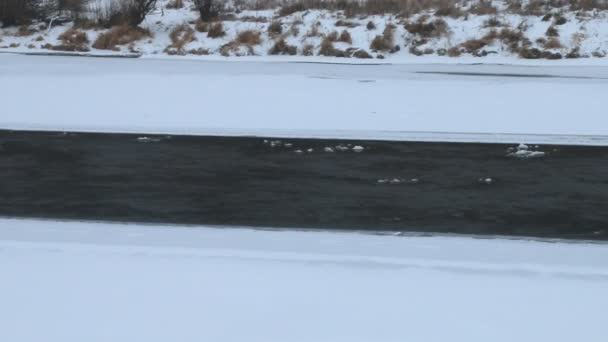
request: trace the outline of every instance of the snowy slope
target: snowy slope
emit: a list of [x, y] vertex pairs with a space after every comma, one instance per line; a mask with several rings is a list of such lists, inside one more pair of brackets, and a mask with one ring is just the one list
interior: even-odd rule
[[[448, 49], [458, 47], [470, 40], [481, 39], [493, 30], [499, 32], [503, 29], [522, 31], [532, 48], [558, 53], [564, 58], [575, 50], [580, 57], [565, 62], [583, 65], [590, 63], [608, 64], [608, 23], [606, 11], [566, 11], [555, 8], [551, 13], [560, 14], [567, 22], [557, 26], [553, 20], [543, 20], [543, 16], [516, 14], [506, 11], [507, 4], [503, 1], [492, 1], [500, 11], [495, 15], [479, 15], [471, 14], [458, 18], [434, 16], [434, 11], [427, 11], [405, 18], [393, 14], [346, 17], [342, 11], [311, 10], [280, 17], [278, 9], [257, 11], [245, 10], [234, 14], [234, 18], [223, 20], [225, 35], [221, 37], [211, 38], [204, 32], [195, 32], [193, 41], [187, 43], [181, 52], [192, 58], [205, 59], [209, 56], [198, 56], [190, 51], [206, 50], [213, 57], [220, 57], [222, 47], [234, 41], [240, 32], [251, 30], [261, 33], [261, 42], [248, 48], [243, 46], [228, 53], [231, 56], [257, 56], [277, 58], [269, 55], [269, 51], [278, 39], [283, 38], [288, 44], [297, 48], [297, 55], [303, 59], [305, 46], [311, 45], [315, 59], [330, 59], [318, 56], [323, 38], [346, 30], [352, 38], [352, 43], [334, 42], [335, 47], [341, 50], [362, 49], [368, 52], [375, 58], [382, 56], [383, 60], [395, 63], [425, 63], [438, 59], [447, 62], [459, 62], [473, 60], [478, 63], [517, 63], [523, 60], [517, 54], [511, 51], [506, 43], [494, 40], [482, 49], [488, 56], [474, 58], [472, 53], [465, 52], [460, 56], [452, 58], [445, 56]], [[177, 27], [184, 24], [194, 28], [198, 15], [192, 7], [192, 1], [185, 0], [185, 7], [177, 9], [167, 8], [171, 0], [160, 0], [157, 11], [148, 16], [141, 26], [149, 30], [154, 37], [118, 47], [120, 53], [127, 53], [133, 51], [149, 56], [167, 56], [167, 48], [172, 44], [170, 34]], [[0, 29], [0, 51], [39, 52], [49, 50], [43, 46], [61, 44], [58, 36], [71, 28], [71, 24], [41, 28], [37, 25], [30, 27], [33, 32], [24, 36], [17, 28]], [[407, 30], [404, 25], [416, 22], [424, 16], [430, 16], [426, 23], [438, 19], [445, 20], [447, 31], [439, 36], [422, 37]], [[395, 25], [395, 30], [392, 45], [398, 45], [400, 50], [393, 53], [386, 51], [373, 51], [371, 44], [375, 37], [382, 34], [387, 25]], [[96, 28], [84, 30], [90, 42], [88, 46], [93, 54], [106, 54], [110, 51], [93, 49], [93, 43], [106, 29]], [[551, 38], [545, 33], [552, 25], [558, 32], [559, 47], [546, 49], [543, 42]], [[280, 22], [282, 30], [280, 35], [269, 34], [268, 29], [272, 22]], [[94, 0], [91, 7], [103, 9], [108, 0]], [[555, 64], [563, 61], [540, 59], [532, 63]], [[428, 54], [418, 56], [409, 49], [415, 45], [420, 52], [427, 50]], [[494, 18], [499, 23], [491, 27], [486, 22]], [[348, 22], [350, 27], [336, 25], [340, 20]], [[368, 22], [374, 23], [375, 28], [367, 29]], [[425, 40], [420, 46], [412, 42]]]
[[[608, 145], [604, 97], [608, 89], [608, 67], [548, 67], [457, 65], [348, 65], [240, 62], [209, 62], [182, 60], [124, 59], [94, 59], [67, 57], [41, 57], [0, 55], [0, 94], [5, 101], [0, 120], [0, 128], [81, 131], [230, 135], [264, 135], [284, 137], [310, 137], [442, 141], [519, 142]], [[503, 77], [498, 74], [522, 75], [527, 77]], [[427, 72], [443, 72], [447, 74], [431, 74]]]
[[549, 243], [526, 241], [484, 240], [456, 237], [403, 237], [366, 235], [354, 233], [256, 231], [242, 229], [185, 228], [14, 220], [0, 220], [0, 323], [0, 340], [17, 342], [34, 341], [251, 341], [368, 341], [506, 341], [605, 341], [604, 313], [608, 303], [608, 246], [579, 243]]

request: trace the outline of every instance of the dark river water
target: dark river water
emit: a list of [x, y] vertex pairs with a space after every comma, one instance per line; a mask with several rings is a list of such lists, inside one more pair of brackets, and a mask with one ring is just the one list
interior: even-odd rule
[[228, 225], [293, 228], [317, 228], [489, 234], [607, 240], [608, 236], [608, 147], [529, 146], [528, 151], [545, 152], [530, 158], [518, 158], [510, 154], [517, 145], [280, 139], [208, 137], [154, 136], [144, 139], [137, 135], [113, 134], [73, 134], [0, 131], [0, 216], [33, 217], [161, 223]]

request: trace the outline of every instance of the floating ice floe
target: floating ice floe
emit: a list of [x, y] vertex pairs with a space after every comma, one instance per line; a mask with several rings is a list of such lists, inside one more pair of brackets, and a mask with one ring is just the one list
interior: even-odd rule
[[[378, 179], [376, 182], [379, 184], [391, 184], [395, 185], [396, 184], [400, 184], [408, 182], [408, 180], [407, 180], [403, 178], [385, 178], [381, 179]], [[409, 180], [410, 183], [415, 183], [419, 182], [419, 179], [415, 178], [413, 178]]]
[[310, 153], [314, 152], [314, 149], [312, 148], [310, 148], [306, 150], [308, 151], [306, 152]]
[[335, 145], [335, 150], [338, 151], [344, 152], [345, 151], [349, 150], [349, 147], [342, 145], [337, 145], [336, 147]]
[[298, 149], [293, 152], [297, 154], [301, 154], [304, 152], [302, 150]]
[[352, 146], [352, 150], [355, 152], [360, 153], [358, 152], [362, 152], [364, 151], [364, 147], [358, 145], [353, 147]]
[[147, 137], [143, 136], [145, 137], [138, 137], [137, 140], [139, 142], [146, 143], [155, 142], [159, 142], [163, 139], [155, 137]]
[[479, 183], [484, 184], [489, 184], [487, 185], [494, 183], [494, 180], [492, 178], [488, 177], [484, 178], [479, 178], [478, 181]]
[[[507, 149], [507, 156], [509, 157], [520, 158], [536, 158], [545, 156], [546, 152], [530, 150], [528, 146], [524, 144], [520, 144], [516, 149], [512, 148]], [[533, 148], [539, 148], [538, 144]]]
[[330, 147], [325, 147], [324, 149], [324, 153], [325, 152], [331, 153], [334, 152], [334, 149]]

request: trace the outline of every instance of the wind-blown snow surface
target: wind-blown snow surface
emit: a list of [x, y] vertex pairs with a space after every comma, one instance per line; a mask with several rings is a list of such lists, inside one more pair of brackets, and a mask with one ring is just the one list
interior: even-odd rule
[[[372, 139], [550, 143], [606, 145], [608, 133], [605, 95], [608, 91], [608, 67], [547, 67], [480, 65], [339, 65], [325, 64], [191, 61], [187, 60], [105, 59], [0, 55], [0, 95], [3, 101], [0, 128], [81, 131], [134, 132], [141, 133], [239, 135], [266, 135], [282, 137], [366, 138]], [[501, 73], [531, 75], [537, 77], [506, 77], [494, 75]], [[487, 75], [459, 75], [454, 73], [479, 73]], [[425, 72], [448, 72], [440, 75]]]
[[553, 341], [605, 341], [605, 311], [608, 306], [608, 246], [579, 243], [547, 243], [527, 241], [486, 240], [458, 237], [405, 237], [368, 235], [352, 233], [259, 231], [242, 229], [187, 228], [14, 220], [2, 219], [0, 223], [0, 340], [13, 342], [34, 341], [250, 341], [329, 341], [333, 342], [380, 341]]

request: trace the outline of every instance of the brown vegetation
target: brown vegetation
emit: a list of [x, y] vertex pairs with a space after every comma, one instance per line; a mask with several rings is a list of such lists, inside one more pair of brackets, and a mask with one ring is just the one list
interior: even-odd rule
[[152, 37], [151, 32], [147, 29], [125, 25], [120, 25], [113, 28], [106, 32], [100, 34], [93, 44], [93, 48], [105, 50], [118, 50], [117, 46], [122, 45], [130, 44], [147, 37]]
[[207, 36], [210, 38], [219, 38], [225, 36], [225, 32], [224, 29], [222, 22], [218, 22], [211, 24], [208, 29]]
[[296, 55], [297, 53], [297, 47], [292, 45], [287, 44], [287, 42], [283, 39], [278, 39], [280, 40], [276, 41], [272, 48], [269, 50], [269, 54], [274, 55]]

